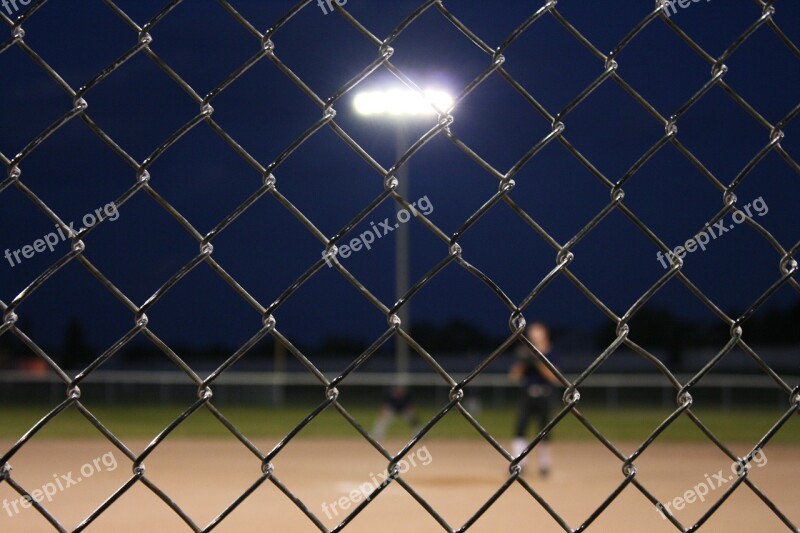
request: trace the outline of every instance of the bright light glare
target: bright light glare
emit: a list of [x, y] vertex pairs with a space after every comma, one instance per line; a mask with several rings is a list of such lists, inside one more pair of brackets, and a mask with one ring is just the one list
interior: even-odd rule
[[425, 96], [411, 90], [401, 89], [395, 89], [387, 91], [378, 91], [366, 92], [358, 94], [354, 101], [355, 108], [358, 113], [365, 115], [374, 115], [385, 114], [398, 116], [403, 115], [429, 115], [436, 114], [436, 107], [441, 111], [447, 111], [453, 104], [453, 98], [443, 91], [435, 90], [428, 90], [424, 91]]

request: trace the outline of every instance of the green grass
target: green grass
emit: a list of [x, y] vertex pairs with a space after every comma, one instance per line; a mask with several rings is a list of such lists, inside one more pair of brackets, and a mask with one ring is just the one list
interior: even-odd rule
[[[118, 437], [151, 439], [181, 413], [181, 406], [134, 406], [130, 407], [91, 407], [92, 412]], [[292, 406], [288, 407], [220, 407], [221, 412], [248, 438], [280, 438], [308, 415], [314, 406]], [[600, 432], [612, 441], [642, 441], [671, 413], [658, 409], [590, 409], [582, 412]], [[757, 442], [782, 415], [776, 410], [736, 410], [732, 411], [694, 411], [716, 436], [725, 442]], [[100, 433], [76, 410], [71, 408], [62, 413], [38, 433], [37, 438], [82, 438], [101, 437]], [[5, 406], [0, 413], [0, 439], [18, 439], [48, 411], [46, 406]], [[333, 408], [329, 408], [304, 428], [300, 437], [358, 437], [357, 432]], [[175, 430], [172, 436], [212, 438], [229, 436], [228, 430], [205, 409], [201, 408]], [[511, 438], [516, 412], [512, 409], [486, 409], [477, 414], [478, 421], [497, 439]], [[450, 412], [428, 434], [434, 438], [481, 438], [474, 428], [457, 412]], [[684, 415], [670, 426], [659, 438], [659, 442], [703, 442], [708, 438]], [[570, 414], [554, 430], [554, 437], [560, 440], [580, 441], [594, 438], [588, 430]], [[793, 416], [780, 430], [772, 442], [800, 443], [800, 416]], [[367, 430], [371, 428], [377, 412], [372, 408], [355, 406], [347, 409]], [[409, 437], [410, 431], [404, 420], [396, 420], [388, 436]], [[431, 419], [435, 414], [434, 409], [420, 408], [420, 416], [423, 421]]]

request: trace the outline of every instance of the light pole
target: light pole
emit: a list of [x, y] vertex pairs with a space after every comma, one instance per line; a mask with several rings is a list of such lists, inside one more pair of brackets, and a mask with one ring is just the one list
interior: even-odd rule
[[[405, 125], [410, 118], [429, 118], [439, 112], [447, 112], [452, 107], [453, 99], [447, 93], [437, 90], [427, 90], [422, 94], [406, 88], [358, 93], [354, 100], [355, 109], [360, 115], [378, 117], [387, 117], [396, 121], [398, 126], [396, 134], [396, 160], [400, 159], [407, 149], [408, 135]], [[397, 302], [408, 291], [410, 254], [409, 241], [409, 228], [401, 222], [395, 230], [396, 243], [395, 272], [395, 294]], [[406, 383], [409, 370], [409, 346], [398, 338], [395, 345], [395, 360], [396, 370], [401, 382]], [[408, 201], [409, 186], [408, 181], [408, 161], [394, 173], [398, 183], [396, 190], [397, 194]], [[409, 305], [407, 301], [397, 312], [403, 327], [410, 327], [410, 314]]]

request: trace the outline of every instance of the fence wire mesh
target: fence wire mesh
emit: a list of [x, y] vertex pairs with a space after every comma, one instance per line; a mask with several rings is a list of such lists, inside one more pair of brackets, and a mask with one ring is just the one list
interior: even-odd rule
[[[698, 530], [736, 490], [752, 491], [790, 531], [799, 529], [748, 476], [746, 466], [800, 409], [800, 388], [785, 382], [742, 338], [743, 325], [781, 286], [800, 292], [795, 256], [800, 242], [787, 248], [753, 218], [746, 221], [775, 250], [774, 260], [779, 272], [771, 286], [738, 316], [729, 316], [682, 272], [683, 261], [678, 260], [619, 317], [569, 269], [576, 258], [572, 250], [612, 212], [621, 213], [666, 254], [671, 249], [624, 202], [626, 183], [666, 145], [672, 145], [717, 189], [724, 205], [707, 223], [711, 226], [738, 208], [736, 190], [768, 154], [775, 152], [795, 174], [800, 174], [800, 165], [781, 144], [785, 129], [800, 113], [800, 103], [774, 125], [725, 81], [726, 62], [757, 32], [773, 32], [794, 57], [800, 59], [800, 50], [775, 21], [776, 1], [755, 0], [762, 14], [717, 57], [712, 56], [667, 14], [671, 2], [657, 1], [648, 15], [633, 26], [610, 53], [604, 53], [563, 15], [554, 0], [537, 7], [498, 45], [488, 43], [451, 13], [446, 1], [425, 0], [385, 37], [375, 35], [342, 5], [332, 2], [332, 9], [374, 47], [375, 60], [360, 66], [360, 72], [331, 95], [317, 94], [281, 59], [282, 30], [300, 11], [319, 9], [311, 0], [300, 2], [263, 32], [264, 21], [248, 20], [227, 0], [218, 3], [251, 36], [254, 55], [203, 97], [153, 47], [152, 32], [184, 1], [172, 0], [141, 26], [112, 0], [75, 5], [91, 18], [93, 10], [108, 9], [126, 24], [135, 43], [127, 52], [75, 89], [28, 43], [25, 26], [56, 2], [34, 1], [29, 9], [13, 19], [0, 11], [11, 37], [0, 45], [0, 55], [15, 49], [23, 52], [72, 99], [74, 105], [38, 134], [17, 155], [0, 154], [8, 175], [0, 184], [0, 192], [15, 188], [58, 227], [67, 228], [60, 213], [43, 201], [24, 176], [25, 162], [49, 137], [69, 123], [81, 122], [132, 170], [133, 185], [113, 202], [121, 208], [136, 195], [149, 195], [197, 241], [198, 253], [144, 302], [134, 302], [84, 255], [88, 235], [108, 218], [102, 215], [98, 224], [70, 234], [71, 250], [33, 278], [24, 290], [7, 303], [0, 301], [3, 318], [0, 335], [14, 336], [46, 363], [64, 384], [67, 396], [1, 456], [0, 483], [29, 498], [33, 489], [20, 483], [13, 468], [15, 456], [36, 434], [67, 409], [76, 409], [133, 464], [131, 476], [74, 530], [84, 530], [135, 485], [143, 485], [162, 500], [194, 531], [211, 531], [265, 482], [275, 485], [319, 530], [329, 531], [319, 516], [296, 495], [272, 463], [321, 412], [333, 409], [387, 460], [389, 477], [331, 531], [343, 530], [392, 483], [401, 486], [446, 531], [466, 531], [514, 484], [521, 486], [566, 532], [587, 529], [629, 485], [641, 493], [680, 531]], [[340, 262], [335, 248], [382, 203], [394, 203], [410, 209], [409, 199], [398, 194], [399, 170], [436, 137], [447, 139], [498, 183], [497, 191], [451, 235], [421, 214], [418, 219], [443, 244], [441, 260], [395, 302], [384, 303]], [[391, 62], [397, 38], [427, 12], [437, 13], [485, 55], [485, 69], [459, 92], [451, 109], [441, 109], [435, 126], [418, 138], [390, 168], [384, 168], [336, 121], [337, 105], [380, 67], [389, 71], [405, 86], [421, 92], [414, 79]], [[81, 384], [139, 334], [145, 336], [185, 373], [186, 379], [197, 387], [197, 399], [155, 437], [141, 454], [136, 454], [81, 402]], [[151, 479], [144, 463], [166, 438], [198, 410], [207, 410], [262, 463], [261, 472], [253, 472], [253, 484], [208, 524], [199, 524]], [[509, 335], [465, 378], [457, 381], [410, 334], [397, 316], [419, 291], [450, 264], [457, 265], [491, 289], [508, 311]], [[78, 374], [69, 376], [22, 326], [26, 300], [71, 261], [81, 265], [132, 314], [134, 325], [127, 333]], [[214, 383], [267, 335], [275, 339], [317, 379], [325, 394], [314, 409], [271, 450], [262, 450], [214, 405]], [[201, 262], [212, 268], [263, 320], [263, 328], [204, 379], [150, 329], [147, 312]], [[409, 344], [438, 374], [450, 391], [448, 402], [394, 455], [379, 442], [343, 406], [349, 377], [383, 345], [397, 336]], [[464, 524], [450, 524], [399, 472], [397, 464], [450, 411], [458, 412], [509, 465], [506, 479]], [[328, 263], [388, 319], [385, 332], [333, 379], [329, 378], [280, 331], [281, 306]], [[206, 234], [158, 192], [158, 176], [150, 174], [151, 166], [193, 128], [209, 128], [264, 178], [261, 187]], [[556, 375], [565, 389], [561, 409], [518, 458], [486, 430], [463, 402], [471, 384], [498, 356], [520, 341]], [[298, 219], [318, 242], [324, 254], [271, 303], [259, 301], [214, 258], [214, 241], [255, 204], [274, 201]], [[159, 67], [197, 108], [197, 115], [180, 127], [143, 161], [138, 160], [92, 119], [91, 91], [113, 77], [121, 66], [141, 55]], [[324, 233], [314, 224], [314, 213], [303, 212], [281, 192], [281, 164], [322, 129], [329, 129], [362, 159], [385, 184], [384, 190], [332, 236]], [[655, 365], [676, 391], [676, 407], [631, 454], [626, 456], [580, 412], [581, 385], [623, 345]], [[520, 473], [520, 463], [565, 417], [574, 417], [618, 459], [621, 471], [617, 486], [582, 523], [568, 523]], [[687, 418], [731, 461], [742, 465], [741, 474], [695, 524], [683, 524], [638, 480], [636, 462], [672, 423]], [[267, 63], [297, 86], [321, 115], [273, 161], [259, 161], [214, 119], [214, 101], [257, 63]], [[736, 456], [693, 411], [692, 389], [735, 347], [745, 352], [786, 396], [785, 412], [743, 458]], [[690, 379], [683, 383], [655, 356], [629, 339], [629, 322], [656, 293], [674, 277], [731, 329], [728, 343]], [[560, 242], [514, 200], [515, 176], [550, 143], [559, 143], [609, 191], [608, 204], [566, 242]], [[525, 337], [525, 310], [555, 278], [565, 277], [616, 326], [616, 338], [580, 375], [570, 380]], [[569, 116], [603, 84], [615, 84], [652, 117], [652, 128], [664, 130], [659, 139], [620, 178], [607, 177], [569, 141]], [[460, 237], [501, 201], [511, 209], [554, 250], [555, 266], [521, 301], [513, 301], [496, 282], [462, 257]], [[489, 79], [500, 80], [519, 94], [551, 127], [509, 170], [496, 169], [450, 130], [461, 103]], [[547, 109], [503, 67], [508, 47], [547, 18], [557, 23], [597, 59], [598, 76], [562, 109]], [[619, 73], [617, 58], [648, 25], [663, 24], [684, 42], [710, 67], [708, 79], [670, 116], [664, 116]], [[677, 130], [685, 113], [715, 87], [720, 88], [764, 130], [764, 140], [757, 153], [728, 184], [722, 181], [681, 141]], [[32, 498], [32, 505], [57, 531], [67, 530], [46, 505]]]

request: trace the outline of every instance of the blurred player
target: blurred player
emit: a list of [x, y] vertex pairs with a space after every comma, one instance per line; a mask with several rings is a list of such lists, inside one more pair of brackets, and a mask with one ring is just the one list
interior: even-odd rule
[[[538, 420], [539, 432], [549, 421], [549, 408], [554, 385], [560, 383], [555, 375], [523, 344], [517, 352], [517, 360], [510, 369], [510, 376], [513, 381], [520, 384], [522, 389], [519, 415], [512, 444], [512, 452], [515, 457], [519, 456], [529, 443], [526, 433], [531, 416]], [[537, 322], [530, 325], [526, 331], [526, 336], [539, 351], [555, 364], [548, 329], [544, 324]], [[539, 473], [543, 477], [548, 476], [551, 466], [551, 459], [548, 440], [549, 434], [539, 442], [531, 453], [538, 452]], [[524, 471], [529, 455], [520, 464]]]
[[412, 402], [411, 394], [406, 387], [401, 385], [396, 385], [390, 389], [380, 413], [376, 421], [372, 434], [376, 440], [380, 440], [384, 437], [389, 426], [396, 416], [404, 416], [416, 434], [419, 430], [419, 420]]

